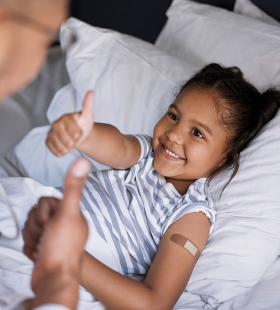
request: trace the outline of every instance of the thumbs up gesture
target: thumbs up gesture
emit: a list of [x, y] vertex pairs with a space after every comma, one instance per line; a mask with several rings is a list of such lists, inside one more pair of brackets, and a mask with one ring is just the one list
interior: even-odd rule
[[88, 91], [84, 98], [82, 111], [68, 114], [64, 115], [54, 122], [48, 134], [47, 138], [46, 143], [48, 147], [53, 154], [57, 156], [61, 156], [66, 154], [79, 146], [83, 142], [88, 138], [93, 128], [94, 122], [92, 115], [92, 107], [95, 94], [93, 91]]

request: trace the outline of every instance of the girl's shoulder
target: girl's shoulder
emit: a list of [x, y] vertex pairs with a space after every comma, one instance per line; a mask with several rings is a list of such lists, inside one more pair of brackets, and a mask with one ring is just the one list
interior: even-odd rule
[[191, 206], [190, 205], [189, 211], [194, 212], [203, 212], [208, 218], [210, 222], [211, 226], [210, 232], [211, 231], [212, 233], [213, 225], [215, 222], [216, 212], [214, 206], [213, 198], [212, 197], [207, 180], [207, 178], [200, 178], [192, 183], [189, 188], [185, 196], [186, 201], [190, 202]]

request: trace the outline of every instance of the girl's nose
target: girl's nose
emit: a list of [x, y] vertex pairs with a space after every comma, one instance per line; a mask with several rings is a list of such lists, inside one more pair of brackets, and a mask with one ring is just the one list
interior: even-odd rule
[[174, 127], [169, 129], [166, 134], [170, 142], [180, 145], [183, 144], [183, 137], [182, 132], [178, 126], [176, 126]]

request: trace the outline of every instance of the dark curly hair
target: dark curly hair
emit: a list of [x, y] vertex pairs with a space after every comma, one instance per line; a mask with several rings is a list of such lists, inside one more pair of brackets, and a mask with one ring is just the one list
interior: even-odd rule
[[280, 105], [280, 92], [275, 89], [269, 89], [262, 93], [258, 91], [255, 87], [244, 78], [241, 70], [237, 67], [224, 67], [215, 63], [213, 63], [206, 66], [193, 76], [182, 88], [180, 92], [190, 89], [196, 88], [211, 91], [216, 96], [218, 108], [221, 112], [222, 120], [225, 126], [230, 132], [231, 138], [229, 142], [227, 157], [225, 163], [211, 174], [208, 179], [209, 182], [217, 173], [224, 169], [229, 168], [233, 169], [232, 174], [229, 180], [226, 184], [224, 189], [236, 174], [239, 168], [239, 162], [240, 152], [245, 149], [254, 137], [258, 134], [262, 127], [274, 117]]

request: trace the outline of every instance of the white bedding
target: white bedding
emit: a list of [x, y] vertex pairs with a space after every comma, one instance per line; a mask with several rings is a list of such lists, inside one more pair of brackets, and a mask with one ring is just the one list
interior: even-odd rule
[[[32, 296], [32, 292], [30, 288], [30, 275], [32, 268], [32, 262], [22, 254], [21, 250], [23, 242], [21, 237], [11, 243], [0, 239], [0, 309], [11, 309], [22, 299]], [[10, 226], [10, 219], [7, 215], [8, 210], [5, 206], [5, 196], [7, 195], [12, 206], [18, 218], [20, 226], [22, 229], [27, 214], [30, 209], [36, 202], [40, 196], [52, 196], [61, 197], [61, 194], [53, 188], [44, 186], [37, 182], [29, 178], [2, 178], [0, 181], [0, 223], [1, 231], [7, 232]], [[261, 282], [247, 292], [219, 306], [219, 310], [280, 310], [280, 296], [278, 290], [280, 286], [280, 257], [268, 271]], [[187, 309], [189, 310], [208, 309], [214, 309], [204, 302], [204, 297], [186, 292], [181, 296], [175, 308], [179, 310]], [[87, 294], [83, 293], [79, 306], [80, 310], [93, 309], [104, 309], [102, 305], [98, 302], [92, 302]]]
[[[261, 281], [252, 289], [248, 290], [248, 292], [244, 294], [238, 296], [233, 299], [226, 302], [220, 305], [216, 310], [280, 310], [280, 296], [279, 292], [280, 282], [280, 259], [279, 257], [267, 272], [262, 281]], [[179, 301], [176, 307], [176, 310], [196, 310], [213, 309], [206, 304], [201, 300], [200, 296], [193, 295], [186, 292], [182, 296]]]
[[[34, 296], [30, 287], [30, 276], [33, 266], [32, 262], [21, 252], [23, 244], [22, 235], [14, 241], [8, 241], [0, 238], [0, 309], [13, 309], [21, 300]], [[19, 221], [20, 230], [23, 228], [25, 220], [30, 209], [37, 201], [42, 196], [53, 196], [61, 199], [61, 193], [51, 187], [44, 186], [37, 182], [29, 178], [12, 177], [14, 178], [0, 178], [0, 227], [4, 234], [8, 234], [12, 226], [11, 218], [7, 204], [7, 198]], [[81, 295], [83, 300], [80, 304], [79, 309], [103, 309], [103, 306], [96, 302], [91, 302], [92, 299], [82, 290]]]

